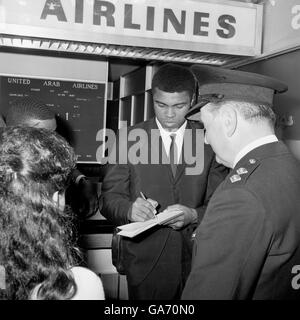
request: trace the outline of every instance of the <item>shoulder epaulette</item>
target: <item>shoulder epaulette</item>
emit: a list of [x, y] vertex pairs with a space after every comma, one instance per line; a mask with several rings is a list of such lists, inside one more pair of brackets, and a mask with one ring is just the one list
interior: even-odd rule
[[233, 170], [229, 177], [229, 180], [231, 184], [241, 184], [245, 183], [253, 171], [258, 167], [259, 163], [259, 161], [253, 158], [250, 158], [240, 166]]

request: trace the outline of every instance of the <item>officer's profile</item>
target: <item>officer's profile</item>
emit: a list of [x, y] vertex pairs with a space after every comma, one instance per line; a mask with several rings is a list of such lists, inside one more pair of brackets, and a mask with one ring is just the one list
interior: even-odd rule
[[294, 231], [300, 229], [300, 218], [299, 214], [300, 202], [299, 196], [300, 184], [300, 164], [289, 151], [285, 144], [276, 137], [274, 128], [276, 117], [273, 108], [273, 95], [287, 91], [287, 86], [274, 78], [252, 73], [202, 66], [193, 66], [192, 70], [198, 80], [200, 95], [198, 102], [186, 115], [187, 119], [202, 122], [205, 129], [205, 142], [211, 145], [219, 162], [233, 169], [213, 194], [202, 222], [195, 231], [194, 253], [192, 269], [182, 295], [182, 299], [290, 299], [299, 298], [299, 291], [293, 289], [291, 282], [291, 270], [300, 260], [300, 233]]

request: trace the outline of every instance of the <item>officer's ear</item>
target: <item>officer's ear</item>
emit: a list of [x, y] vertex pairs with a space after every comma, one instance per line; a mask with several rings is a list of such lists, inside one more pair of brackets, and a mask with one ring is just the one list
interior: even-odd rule
[[220, 112], [221, 112], [221, 116], [223, 120], [223, 124], [227, 137], [231, 137], [235, 133], [237, 126], [237, 121], [238, 115], [237, 117], [237, 112], [234, 108], [229, 105], [224, 105], [223, 107], [222, 105]]

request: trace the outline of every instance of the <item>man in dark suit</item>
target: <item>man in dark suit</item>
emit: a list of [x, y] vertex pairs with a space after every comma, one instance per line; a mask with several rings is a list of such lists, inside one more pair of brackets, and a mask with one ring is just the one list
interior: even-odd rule
[[[196, 226], [202, 219], [207, 203], [218, 184], [223, 180], [227, 173], [225, 167], [216, 163], [215, 156], [210, 147], [203, 144], [198, 153], [201, 165], [193, 172], [186, 169], [195, 169], [197, 164], [191, 162], [186, 149], [193, 146], [194, 156], [197, 151], [196, 137], [203, 142], [203, 131], [200, 126], [185, 120], [184, 116], [191, 106], [195, 93], [195, 80], [193, 74], [186, 68], [172, 64], [167, 64], [159, 69], [152, 79], [152, 88], [154, 107], [156, 117], [129, 128], [121, 130], [117, 140], [117, 149], [122, 157], [128, 153], [133, 144], [128, 137], [134, 133], [141, 132], [140, 153], [146, 154], [143, 161], [133, 163], [130, 159], [125, 163], [118, 162], [112, 165], [104, 179], [102, 187], [102, 206], [101, 213], [116, 226], [133, 222], [152, 219], [156, 211], [179, 209], [182, 214], [165, 225], [153, 228], [132, 239], [121, 237], [123, 263], [128, 283], [129, 299], [174, 299], [179, 298], [185, 281], [190, 269], [192, 245], [191, 235]], [[159, 139], [154, 141], [155, 132]], [[143, 199], [141, 193], [145, 195], [147, 199]], [[159, 159], [156, 163], [154, 158]]]
[[215, 192], [211, 199], [202, 222], [195, 232], [194, 252], [191, 271], [182, 295], [182, 299], [288, 299], [300, 297], [300, 280], [297, 274], [300, 270], [300, 164], [290, 153], [282, 141], [278, 141], [274, 131], [275, 115], [272, 109], [273, 93], [286, 91], [287, 87], [275, 79], [256, 74], [203, 66], [193, 66], [192, 68], [200, 85], [200, 91], [204, 98], [187, 114], [187, 118], [203, 122], [206, 130], [205, 141], [212, 146], [219, 161], [232, 168], [231, 172]]

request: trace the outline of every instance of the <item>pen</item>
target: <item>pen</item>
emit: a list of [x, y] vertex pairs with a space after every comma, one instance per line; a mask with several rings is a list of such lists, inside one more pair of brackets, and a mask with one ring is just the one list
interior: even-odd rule
[[143, 199], [147, 201], [146, 197], [145, 196], [141, 190], [140, 193], [140, 194]]
[[[147, 199], [143, 193], [144, 192], [140, 191], [140, 194], [143, 199], [147, 201]], [[155, 214], [156, 210], [153, 212], [154, 218], [157, 218]]]

